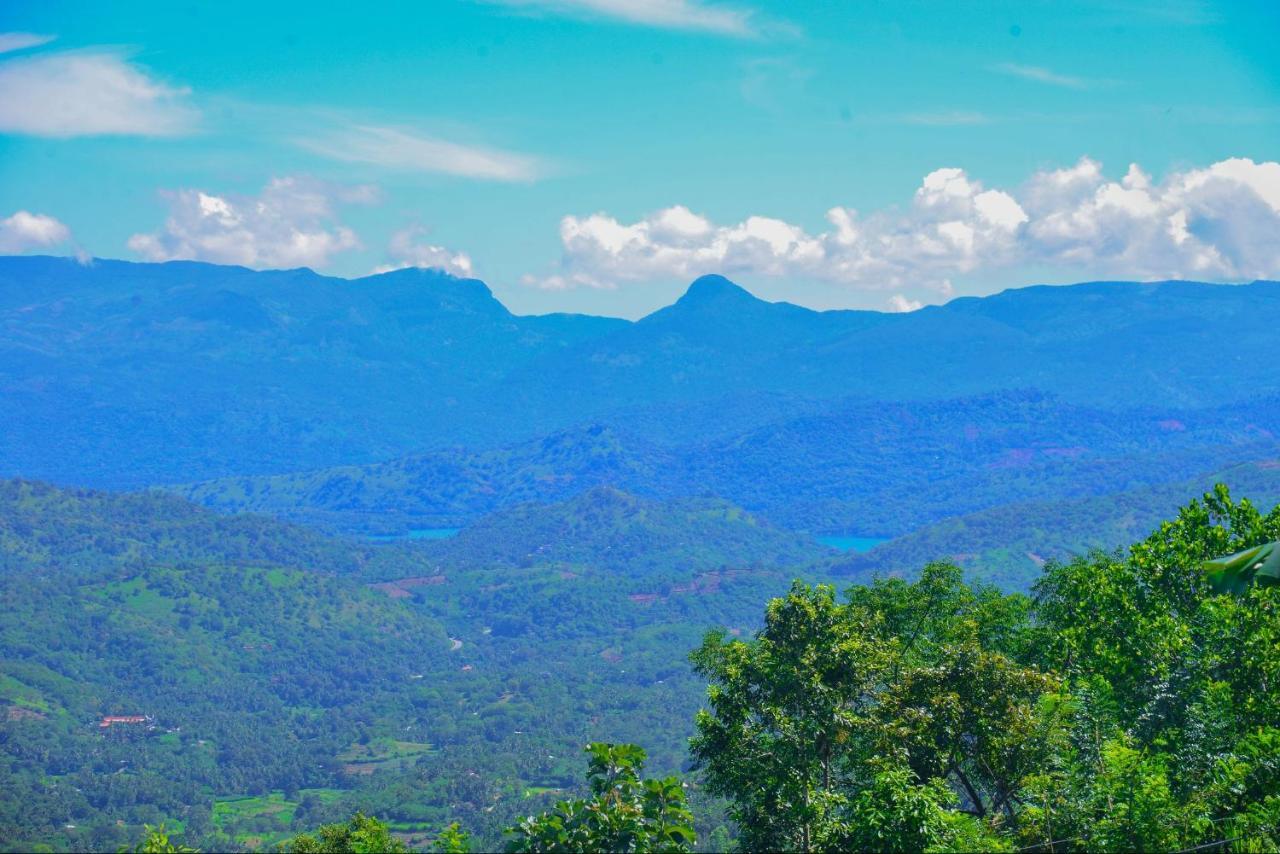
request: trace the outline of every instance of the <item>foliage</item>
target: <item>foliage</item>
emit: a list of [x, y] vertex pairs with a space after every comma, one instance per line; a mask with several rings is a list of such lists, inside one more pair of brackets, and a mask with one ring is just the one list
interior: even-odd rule
[[952, 801], [951, 785], [961, 792], [965, 810], [982, 819], [1010, 813], [1027, 775], [1042, 756], [1046, 735], [1056, 727], [1055, 714], [1043, 700], [1055, 687], [1054, 679], [1009, 658], [1020, 647], [1027, 610], [1025, 598], [966, 588], [954, 566], [932, 564], [914, 585], [893, 580], [850, 591], [848, 604], [837, 603], [833, 588], [796, 584], [787, 598], [770, 603], [765, 626], [752, 641], [726, 641], [722, 634], [712, 632], [692, 658], [699, 671], [711, 679], [707, 711], [700, 713], [692, 753], [711, 790], [730, 798], [747, 848], [778, 850], [917, 850], [946, 845], [956, 829], [943, 810]]
[[133, 852], [133, 854], [196, 854], [196, 849], [172, 842], [163, 824], [156, 826], [147, 825], [144, 827], [145, 837], [137, 846], [131, 849], [122, 849], [122, 852]]
[[302, 834], [282, 844], [279, 850], [288, 854], [384, 854], [394, 854], [408, 850], [404, 843], [392, 836], [386, 824], [376, 819], [357, 812], [347, 823], [323, 825], [313, 834]]
[[591, 798], [562, 800], [550, 811], [527, 818], [507, 831], [513, 836], [506, 849], [518, 852], [569, 852], [592, 851], [609, 852], [690, 851], [696, 840], [683, 786], [678, 778], [641, 779], [646, 752], [634, 744], [592, 743], [586, 749], [590, 757], [588, 776]]
[[462, 830], [458, 822], [453, 822], [441, 832], [433, 843], [431, 851], [441, 854], [468, 854], [471, 850], [471, 841], [469, 833]]
[[1179, 850], [1228, 844], [1238, 850], [1274, 849], [1280, 780], [1280, 587], [1255, 585], [1216, 596], [1202, 565], [1215, 555], [1246, 551], [1255, 565], [1264, 555], [1247, 551], [1280, 535], [1280, 508], [1264, 516], [1249, 501], [1234, 502], [1221, 485], [1123, 555], [1102, 553], [1047, 567], [1033, 600], [964, 585], [955, 566], [930, 564], [915, 584], [892, 579], [850, 590], [841, 604], [831, 588], [796, 584], [787, 597], [769, 604], [764, 628], [751, 640], [729, 640], [712, 632], [692, 658], [711, 683], [691, 751], [709, 789], [730, 799], [746, 847], [779, 850]]
[[1236, 554], [1206, 562], [1204, 566], [1210, 582], [1216, 592], [1242, 593], [1253, 583], [1269, 586], [1280, 585], [1280, 541], [1253, 547]]

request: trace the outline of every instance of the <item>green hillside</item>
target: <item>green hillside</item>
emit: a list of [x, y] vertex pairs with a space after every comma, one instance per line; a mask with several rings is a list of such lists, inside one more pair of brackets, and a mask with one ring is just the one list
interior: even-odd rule
[[443, 564], [451, 567], [529, 566], [545, 562], [597, 568], [635, 577], [732, 568], [799, 566], [823, 556], [827, 551], [809, 538], [781, 530], [720, 499], [688, 499], [666, 502], [640, 498], [609, 487], [596, 487], [564, 502], [548, 505], [528, 503], [488, 515], [450, 539], [423, 544], [422, 550]]
[[[781, 559], [810, 554], [815, 547], [718, 502], [689, 502], [669, 507], [606, 491], [584, 501], [497, 517], [458, 543], [469, 549], [486, 530], [508, 532], [488, 562], [472, 564], [459, 553], [446, 565], [421, 544], [381, 545], [334, 539], [264, 517], [222, 516], [162, 493], [112, 494], [22, 482], [0, 483], [0, 528], [5, 559], [0, 588], [6, 607], [0, 618], [0, 771], [10, 782], [0, 803], [0, 838], [19, 848], [45, 842], [61, 849], [115, 849], [143, 825], [165, 819], [188, 840], [216, 849], [273, 839], [363, 807], [391, 819], [398, 833], [424, 833], [460, 817], [488, 841], [530, 805], [578, 784], [577, 750], [589, 739], [645, 740], [657, 770], [678, 771], [702, 689], [684, 657], [710, 625], [746, 632], [759, 622], [761, 603], [787, 589], [789, 570], [736, 563], [747, 548]], [[572, 518], [577, 537], [545, 560], [507, 561], [507, 553], [528, 551], [516, 535], [522, 520], [538, 518], [530, 537]], [[618, 543], [622, 562], [580, 560], [595, 544]], [[144, 716], [144, 722], [98, 726], [108, 716]]]
[[1111, 551], [1139, 538], [1175, 513], [1189, 495], [1204, 494], [1216, 483], [1226, 483], [1235, 493], [1247, 495], [1265, 511], [1280, 502], [1280, 461], [1270, 459], [1238, 465], [1209, 474], [1165, 484], [1075, 500], [1015, 502], [979, 512], [946, 519], [885, 543], [866, 553], [840, 559], [831, 571], [860, 580], [884, 574], [911, 574], [930, 561], [947, 559], [966, 569], [971, 578], [1009, 590], [1025, 590], [1035, 581], [1047, 560], [1064, 560], [1098, 549]]

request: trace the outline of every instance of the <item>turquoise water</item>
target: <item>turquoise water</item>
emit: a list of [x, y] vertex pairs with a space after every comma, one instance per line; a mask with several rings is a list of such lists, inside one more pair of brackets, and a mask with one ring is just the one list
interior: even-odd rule
[[424, 528], [420, 529], [411, 529], [403, 534], [385, 535], [376, 535], [368, 537], [368, 539], [382, 542], [404, 540], [435, 539], [446, 539], [454, 536], [459, 532], [460, 528]]
[[865, 552], [882, 543], [887, 542], [886, 538], [859, 537], [847, 536], [825, 536], [816, 538], [822, 544], [841, 551]]

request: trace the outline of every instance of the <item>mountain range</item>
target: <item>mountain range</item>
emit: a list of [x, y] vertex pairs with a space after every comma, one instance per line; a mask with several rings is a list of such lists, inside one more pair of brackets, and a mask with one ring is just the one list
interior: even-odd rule
[[1280, 394], [1280, 377], [1271, 367], [1280, 284], [1108, 283], [1023, 288], [900, 314], [815, 310], [760, 300], [720, 276], [699, 278], [677, 302], [637, 321], [577, 315], [513, 316], [480, 281], [412, 268], [348, 281], [301, 270], [263, 272], [190, 262], [151, 264], [35, 257], [0, 257], [0, 386], [6, 399], [6, 428], [0, 435], [0, 473], [85, 485], [135, 487], [369, 463], [461, 446], [480, 452], [591, 423], [623, 427], [657, 445], [733, 436], [803, 416], [847, 410], [851, 402], [928, 402], [1032, 389], [1072, 407], [1202, 411]]

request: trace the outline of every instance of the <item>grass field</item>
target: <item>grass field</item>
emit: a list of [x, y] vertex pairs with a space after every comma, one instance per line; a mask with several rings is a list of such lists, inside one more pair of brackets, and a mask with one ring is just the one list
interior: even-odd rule
[[389, 739], [375, 739], [366, 744], [352, 744], [335, 758], [343, 763], [348, 774], [370, 774], [378, 770], [389, 769], [398, 769], [406, 767], [417, 757], [431, 752], [435, 749], [430, 744]]
[[214, 803], [212, 815], [213, 824], [218, 831], [249, 847], [270, 846], [294, 834], [292, 826], [295, 814], [301, 801], [312, 796], [323, 802], [331, 802], [342, 796], [343, 792], [336, 789], [316, 788], [299, 790], [296, 800], [288, 800], [283, 791], [274, 791], [264, 796], [243, 796], [219, 798]]

